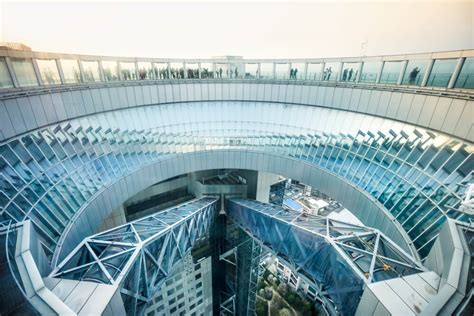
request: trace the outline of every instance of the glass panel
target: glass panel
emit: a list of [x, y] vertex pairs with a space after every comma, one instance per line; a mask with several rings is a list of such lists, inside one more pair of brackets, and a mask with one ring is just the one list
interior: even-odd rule
[[40, 72], [43, 83], [44, 84], [48, 85], [57, 84], [61, 84], [61, 82], [56, 62], [55, 60], [39, 60], [41, 59], [37, 60], [37, 64]]
[[248, 79], [254, 79], [258, 77], [258, 64], [253, 64], [247, 63], [249, 64], [245, 64], [245, 78]]
[[230, 71], [230, 78], [243, 78], [244, 70], [244, 64], [242, 63], [231, 63], [230, 65], [229, 63]]
[[260, 66], [260, 78], [266, 78], [273, 79], [273, 70], [274, 64], [272, 63], [261, 63]]
[[307, 80], [314, 80], [319, 81], [321, 77], [322, 73], [321, 72], [322, 64], [320, 63], [310, 63], [308, 65], [306, 77]]
[[359, 82], [368, 83], [375, 83], [378, 71], [379, 71], [381, 64], [381, 62], [364, 62], [362, 66], [362, 70], [361, 75]]
[[342, 81], [355, 82], [358, 74], [359, 66], [360, 68], [360, 63], [344, 63], [343, 66], [343, 70], [342, 75], [340, 81]]
[[77, 60], [61, 60], [61, 67], [63, 71], [64, 79], [66, 83], [77, 83], [81, 81], [80, 70], [79, 65]]
[[213, 64], [211, 63], [201, 63], [201, 78], [214, 78]]
[[222, 63], [220, 64], [216, 64], [215, 72], [216, 74], [216, 78], [228, 78], [229, 73], [228, 68], [228, 64]]
[[21, 87], [28, 86], [35, 86], [39, 84], [36, 77], [31, 59], [16, 59], [12, 58], [11, 60], [12, 66], [19, 84]]
[[83, 70], [84, 72], [83, 74], [84, 82], [95, 82], [100, 81], [99, 63], [96, 61], [82, 61]]
[[[289, 68], [289, 64], [285, 63], [286, 64], [278, 63], [277, 63], [275, 67], [275, 75], [276, 79], [288, 79], [289, 77], [289, 72], [288, 74]], [[293, 70], [292, 68], [291, 74], [293, 75]]]
[[388, 61], [384, 63], [383, 70], [380, 79], [379, 83], [390, 84], [396, 84], [400, 75], [400, 73], [402, 62], [400, 61]]
[[331, 63], [327, 63], [325, 64], [325, 68], [323, 76], [323, 80], [330, 81], [336, 81], [338, 77], [339, 68], [340, 64], [339, 62], [335, 62]]
[[428, 79], [427, 86], [442, 87], [447, 87], [452, 74], [454, 71], [457, 61], [456, 59], [445, 59], [441, 60], [435, 60], [433, 67], [431, 71]]
[[294, 79], [299, 79], [297, 80], [303, 79], [304, 71], [305, 67], [305, 63], [292, 63], [292, 64], [291, 68], [293, 69], [293, 76], [291, 76], [291, 69], [290, 70], [290, 77], [292, 77]]
[[183, 63], [170, 63], [170, 68], [171, 78], [174, 79], [179, 79], [184, 78], [184, 70]]
[[104, 78], [105, 81], [114, 81], [119, 80], [118, 75], [118, 65], [116, 61], [102, 61], [102, 65]]
[[8, 88], [13, 87], [13, 83], [8, 70], [5, 59], [4, 58], [0, 58], [0, 88]]
[[459, 75], [456, 81], [455, 88], [462, 88], [473, 89], [474, 87], [474, 58], [467, 58], [464, 62], [463, 66]]
[[186, 64], [187, 74], [187, 78], [190, 79], [198, 79], [199, 77], [199, 67], [198, 63], [188, 63]]
[[136, 72], [135, 63], [133, 62], [120, 62], [121, 78], [123, 80], [135, 80], [137, 79]]
[[152, 67], [152, 64], [149, 62], [138, 62], [138, 76], [139, 80], [149, 80], [154, 79], [154, 75]]
[[402, 82], [402, 84], [411, 85], [420, 85], [423, 79], [423, 76], [425, 72], [429, 62], [428, 60], [410, 60], [407, 65], [404, 76]]
[[168, 67], [167, 63], [153, 63], [153, 72], [156, 80], [157, 79], [169, 79]]

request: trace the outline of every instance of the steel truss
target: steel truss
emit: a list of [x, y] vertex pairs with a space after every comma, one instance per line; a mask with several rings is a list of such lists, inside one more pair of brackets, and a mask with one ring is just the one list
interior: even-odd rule
[[319, 216], [296, 212], [290, 212], [281, 207], [242, 198], [228, 198], [227, 203], [227, 211], [230, 218], [251, 235], [288, 262], [300, 273], [316, 284], [321, 291], [320, 295], [326, 296], [340, 314], [353, 314], [357, 307], [365, 284], [384, 280], [425, 271], [424, 267], [378, 230], [371, 228], [342, 222]]
[[177, 264], [191, 249], [195, 241], [207, 234], [212, 223], [216, 217], [220, 199], [205, 197], [169, 209], [158, 213], [86, 238], [82, 241], [68, 257], [51, 273], [51, 277], [71, 279], [82, 281], [90, 281], [108, 284], [119, 285], [127, 314], [132, 315], [142, 314], [146, 305], [151, 299], [162, 283], [173, 270]]

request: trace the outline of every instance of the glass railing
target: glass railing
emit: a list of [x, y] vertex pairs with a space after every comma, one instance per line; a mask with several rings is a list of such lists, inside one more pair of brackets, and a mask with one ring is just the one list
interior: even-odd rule
[[200, 79], [233, 80], [239, 79], [250, 80], [278, 80], [357, 84], [392, 86], [423, 87], [464, 90], [465, 89], [474, 89], [474, 50], [393, 56], [319, 59], [297, 59], [273, 60], [244, 59], [237, 57], [228, 57], [224, 59], [189, 59], [185, 60], [146, 58], [125, 58], [119, 57], [74, 55], [6, 50], [0, 52], [0, 92], [18, 88], [29, 89], [33, 87], [84, 84], [88, 85], [106, 82], [160, 80], [196, 80]]

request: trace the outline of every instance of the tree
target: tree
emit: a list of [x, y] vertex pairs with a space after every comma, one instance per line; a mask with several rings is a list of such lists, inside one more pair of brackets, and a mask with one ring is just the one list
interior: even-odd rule
[[284, 308], [280, 310], [278, 314], [280, 316], [291, 316], [292, 314], [290, 310], [286, 308]]
[[257, 316], [267, 316], [268, 314], [268, 307], [267, 302], [258, 298], [257, 298], [255, 311]]

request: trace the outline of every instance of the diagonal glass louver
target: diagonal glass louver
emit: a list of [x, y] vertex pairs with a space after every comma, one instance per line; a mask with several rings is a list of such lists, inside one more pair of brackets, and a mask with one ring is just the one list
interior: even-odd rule
[[[216, 150], [254, 151], [266, 153], [313, 165], [341, 178], [366, 192], [384, 206], [407, 232], [422, 257], [427, 254], [436, 237], [440, 227], [447, 217], [468, 221], [470, 216], [458, 210], [468, 183], [472, 182], [474, 163], [471, 144], [433, 132], [400, 123], [367, 125], [356, 120], [357, 114], [347, 112], [340, 114], [341, 122], [353, 122], [348, 124], [316, 126], [312, 129], [275, 123], [264, 117], [253, 121], [241, 114], [249, 108], [262, 113], [268, 108], [288, 105], [275, 103], [225, 102], [202, 102], [198, 103], [178, 103], [171, 106], [152, 106], [105, 113], [57, 124], [10, 140], [0, 146], [0, 220], [21, 221], [29, 217], [40, 235], [49, 255], [55, 251], [62, 232], [78, 213], [82, 206], [107, 187], [137, 170], [178, 154]], [[205, 115], [198, 116], [200, 111], [215, 112], [218, 119], [208, 122]], [[156, 126], [165, 123], [170, 119], [170, 125]]]
[[177, 262], [183, 258], [191, 249], [197, 240], [207, 234], [216, 216], [219, 203], [217, 198], [204, 197], [180, 205], [152, 215], [86, 238], [76, 248], [51, 274], [51, 277], [110, 284], [119, 286], [127, 315], [133, 315], [142, 314], [145, 307], [155, 294], [165, 280], [173, 271]]
[[290, 212], [282, 207], [243, 198], [228, 198], [226, 210], [230, 218], [250, 234], [272, 250], [278, 256], [286, 259], [296, 270], [309, 278], [337, 307], [337, 313], [343, 315], [353, 315], [357, 309], [365, 284], [391, 279], [424, 271], [424, 268], [407, 254], [392, 241], [375, 229], [350, 224], [329, 219], [325, 217], [295, 212]]

